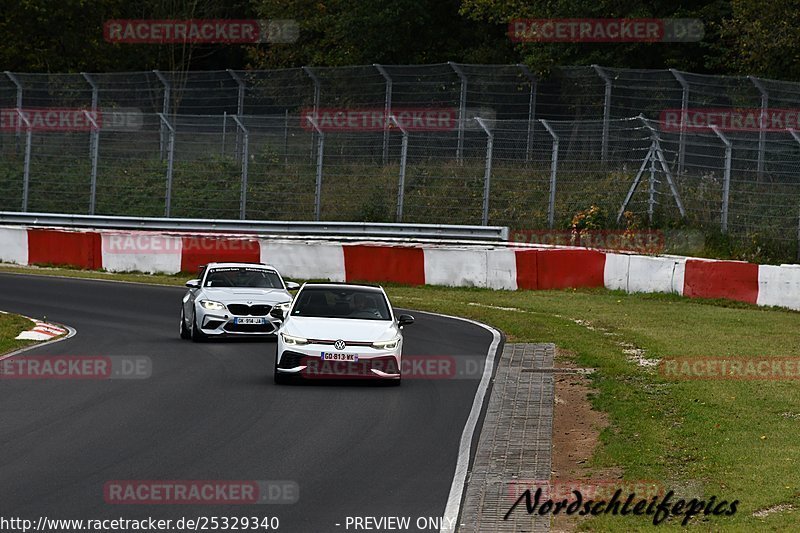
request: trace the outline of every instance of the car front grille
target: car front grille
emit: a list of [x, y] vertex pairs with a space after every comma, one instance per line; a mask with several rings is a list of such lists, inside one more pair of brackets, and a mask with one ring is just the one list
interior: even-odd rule
[[265, 316], [269, 314], [272, 308], [270, 305], [260, 304], [249, 305], [245, 304], [228, 304], [228, 309], [232, 314], [240, 316]]
[[309, 356], [296, 352], [286, 350], [283, 353], [279, 366], [280, 368], [289, 369], [294, 368], [303, 364], [303, 359]]

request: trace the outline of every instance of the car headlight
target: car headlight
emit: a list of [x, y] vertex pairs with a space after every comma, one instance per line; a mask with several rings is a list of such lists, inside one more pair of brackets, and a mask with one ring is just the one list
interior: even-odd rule
[[305, 345], [310, 342], [305, 338], [294, 336], [289, 335], [282, 333], [281, 335], [285, 344], [290, 345]]
[[226, 308], [225, 305], [220, 302], [208, 300], [202, 300], [198, 303], [205, 309], [210, 310], [222, 310]]
[[372, 343], [372, 347], [378, 349], [396, 349], [401, 339], [401, 337], [399, 336], [387, 341], [381, 341]]
[[276, 307], [280, 309], [284, 312], [284, 314], [288, 313], [292, 303], [291, 301], [288, 302], [280, 303], [275, 306]]

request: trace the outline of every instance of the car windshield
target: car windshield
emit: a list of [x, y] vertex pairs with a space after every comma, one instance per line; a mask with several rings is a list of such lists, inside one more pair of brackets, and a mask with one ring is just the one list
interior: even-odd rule
[[262, 268], [242, 267], [226, 267], [224, 268], [216, 268], [209, 270], [204, 283], [204, 287], [269, 288], [274, 288], [283, 289], [284, 286], [278, 274], [274, 271]]
[[291, 316], [378, 320], [391, 320], [391, 315], [387, 301], [381, 292], [373, 290], [346, 288], [304, 288], [297, 297], [297, 301], [291, 312]]

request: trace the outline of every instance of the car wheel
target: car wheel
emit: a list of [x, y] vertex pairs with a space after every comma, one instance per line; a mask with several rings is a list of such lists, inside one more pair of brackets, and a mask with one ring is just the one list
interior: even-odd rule
[[185, 313], [183, 307], [181, 308], [180, 323], [180, 339], [188, 339], [191, 337], [191, 333], [186, 326], [185, 319]]
[[191, 340], [194, 342], [201, 342], [206, 341], [207, 337], [199, 328], [196, 323], [196, 316], [192, 319], [191, 336]]

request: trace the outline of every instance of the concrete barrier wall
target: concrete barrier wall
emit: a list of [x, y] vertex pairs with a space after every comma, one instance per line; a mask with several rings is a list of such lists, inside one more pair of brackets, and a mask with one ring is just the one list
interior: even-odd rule
[[0, 227], [0, 261], [22, 264], [66, 265], [80, 268], [174, 274], [180, 272], [195, 272], [199, 265], [212, 261], [266, 262], [273, 265], [289, 278], [349, 281], [392, 282], [414, 285], [424, 284], [513, 290], [522, 289], [540, 290], [579, 287], [602, 287], [629, 292], [672, 293], [690, 297], [721, 298], [800, 310], [800, 265], [767, 266], [734, 261], [720, 261], [669, 256], [646, 256], [570, 248], [473, 247], [437, 245], [394, 245], [382, 243], [345, 243], [276, 239], [237, 235], [195, 234], [125, 231], [71, 231], [54, 228]]

